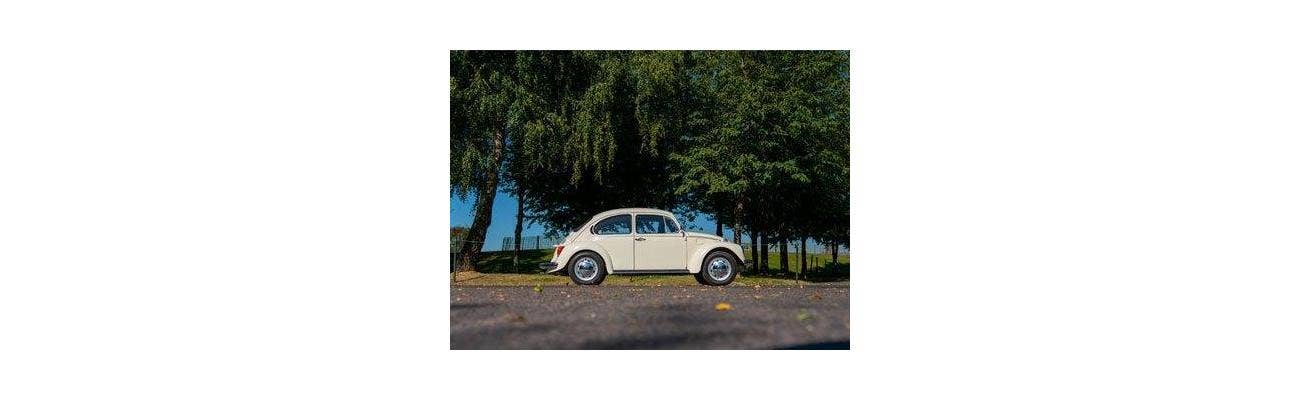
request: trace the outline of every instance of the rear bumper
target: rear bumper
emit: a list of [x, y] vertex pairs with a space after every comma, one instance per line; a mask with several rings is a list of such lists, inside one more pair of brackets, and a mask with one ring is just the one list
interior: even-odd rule
[[560, 269], [558, 264], [554, 262], [545, 262], [543, 263], [539, 263], [538, 267], [548, 273], [553, 272]]

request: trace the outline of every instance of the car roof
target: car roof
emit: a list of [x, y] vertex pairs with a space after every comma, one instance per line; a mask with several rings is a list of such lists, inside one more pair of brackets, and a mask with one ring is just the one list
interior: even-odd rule
[[591, 220], [602, 219], [609, 216], [621, 214], [637, 213], [646, 214], [650, 213], [657, 214], [673, 215], [671, 212], [663, 210], [650, 208], [620, 208], [606, 211], [595, 215]]

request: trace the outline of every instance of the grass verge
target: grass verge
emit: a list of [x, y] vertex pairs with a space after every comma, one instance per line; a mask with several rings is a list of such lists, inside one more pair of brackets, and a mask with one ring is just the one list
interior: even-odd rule
[[[574, 285], [567, 275], [541, 274], [461, 272], [453, 275], [453, 286], [557, 286]], [[601, 285], [622, 286], [700, 286], [691, 275], [610, 275], [603, 281]], [[810, 282], [779, 277], [763, 276], [749, 276], [741, 274], [732, 284], [742, 286], [795, 286], [809, 283]], [[845, 277], [842, 281], [849, 280]]]
[[[482, 252], [474, 270], [481, 272], [492, 273], [531, 274], [537, 271], [537, 264], [550, 261], [554, 249], [542, 250], [520, 250], [519, 264], [515, 266], [512, 251]], [[808, 254], [811, 273], [815, 275], [840, 275], [831, 264], [829, 256], [824, 254]], [[753, 271], [750, 273], [767, 274], [779, 274], [780, 256], [779, 252], [771, 251], [768, 256], [768, 271]], [[791, 273], [802, 273], [797, 252], [790, 252], [788, 259]], [[848, 255], [840, 254], [838, 267], [845, 270], [843, 274], [847, 276], [847, 265], [851, 262]], [[455, 260], [453, 255], [452, 261], [453, 265]], [[744, 257], [749, 257], [748, 252]]]

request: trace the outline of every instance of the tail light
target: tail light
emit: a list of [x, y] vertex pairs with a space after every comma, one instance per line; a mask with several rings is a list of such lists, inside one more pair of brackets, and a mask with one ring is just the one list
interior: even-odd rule
[[559, 257], [563, 250], [565, 246], [563, 245], [557, 245], [556, 248], [555, 253], [555, 257]]

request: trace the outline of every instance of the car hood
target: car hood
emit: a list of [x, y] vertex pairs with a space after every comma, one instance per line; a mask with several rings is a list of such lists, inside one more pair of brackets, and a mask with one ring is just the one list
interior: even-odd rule
[[721, 241], [725, 240], [722, 237], [715, 235], [697, 232], [686, 232], [687, 236], [689, 237], [705, 239]]

